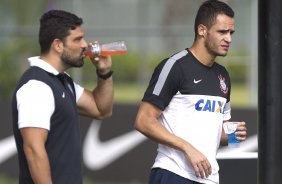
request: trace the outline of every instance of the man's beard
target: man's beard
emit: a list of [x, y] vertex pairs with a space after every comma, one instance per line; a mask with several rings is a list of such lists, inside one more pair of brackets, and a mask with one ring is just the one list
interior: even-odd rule
[[64, 51], [61, 56], [61, 59], [63, 63], [70, 66], [71, 67], [82, 67], [84, 63], [83, 59], [82, 54], [80, 56], [76, 57], [72, 57], [68, 52]]
[[207, 48], [208, 52], [215, 56], [215, 57], [220, 56], [225, 57], [227, 54], [227, 52], [223, 53], [220, 53], [219, 50], [218, 52], [216, 48], [209, 39], [205, 41], [205, 47]]

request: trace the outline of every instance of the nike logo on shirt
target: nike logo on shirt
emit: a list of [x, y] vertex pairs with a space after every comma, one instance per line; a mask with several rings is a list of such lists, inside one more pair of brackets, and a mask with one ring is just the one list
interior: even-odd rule
[[194, 79], [194, 84], [196, 84], [202, 81], [202, 79], [198, 80]]

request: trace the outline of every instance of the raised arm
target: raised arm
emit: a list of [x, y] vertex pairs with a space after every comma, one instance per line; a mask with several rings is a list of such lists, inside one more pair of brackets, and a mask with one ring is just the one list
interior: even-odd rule
[[[86, 116], [95, 118], [100, 119], [111, 116], [112, 114], [113, 99], [114, 93], [113, 80], [112, 76], [109, 76], [109, 75], [111, 71], [112, 62], [110, 57], [100, 57], [95, 60], [93, 59], [92, 61], [96, 67], [99, 76], [98, 77], [97, 85], [92, 91], [85, 89], [82, 95], [79, 99], [77, 103], [78, 108], [81, 115], [85, 115]], [[109, 77], [105, 79], [101, 78], [101, 74], [102, 76], [106, 76]]]

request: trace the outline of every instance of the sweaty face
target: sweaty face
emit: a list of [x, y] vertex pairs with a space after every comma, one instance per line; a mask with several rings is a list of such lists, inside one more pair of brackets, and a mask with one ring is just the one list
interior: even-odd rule
[[72, 30], [71, 29], [70, 34], [66, 39], [65, 43], [64, 44], [64, 50], [61, 56], [61, 59], [63, 63], [71, 67], [82, 67], [84, 63], [83, 58], [83, 49], [87, 47], [87, 44], [85, 40], [84, 41], [84, 36], [83, 32], [80, 27], [78, 27], [74, 30]]
[[232, 35], [234, 32], [234, 19], [223, 14], [219, 14], [217, 17], [216, 22], [212, 26], [207, 32], [207, 36], [205, 40], [205, 46], [210, 54], [214, 55], [215, 56], [226, 56], [228, 52], [229, 47], [232, 41]]

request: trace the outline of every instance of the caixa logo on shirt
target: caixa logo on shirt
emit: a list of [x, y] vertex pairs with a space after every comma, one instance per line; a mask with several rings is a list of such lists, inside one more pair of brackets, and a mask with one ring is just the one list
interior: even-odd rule
[[224, 106], [225, 102], [214, 100], [204, 99], [200, 99], [200, 101], [199, 99], [195, 105], [195, 109], [198, 111], [206, 111], [210, 112], [223, 113]]

